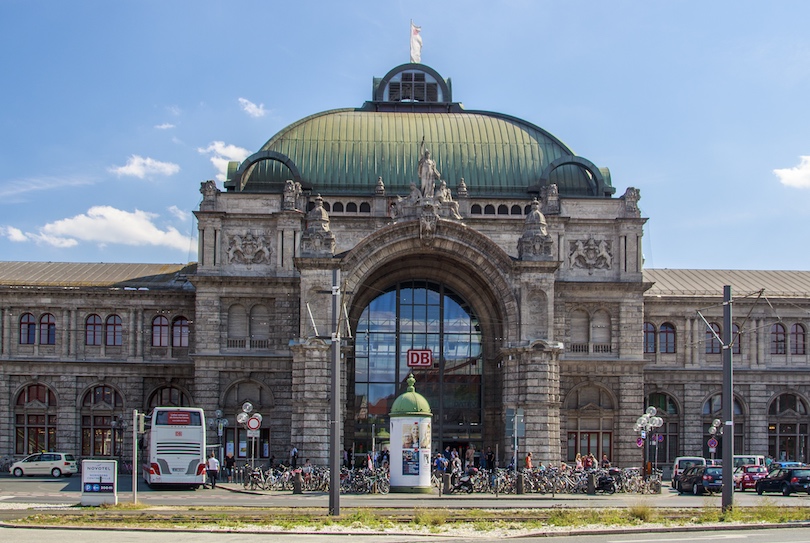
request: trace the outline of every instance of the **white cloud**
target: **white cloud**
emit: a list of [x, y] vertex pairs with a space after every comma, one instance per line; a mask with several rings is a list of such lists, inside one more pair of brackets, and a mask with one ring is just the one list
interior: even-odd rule
[[799, 165], [793, 168], [779, 169], [774, 169], [773, 172], [779, 179], [782, 184], [792, 187], [801, 188], [810, 188], [810, 156], [801, 156]]
[[216, 178], [221, 181], [225, 181], [227, 174], [227, 166], [229, 161], [241, 162], [251, 154], [247, 149], [242, 148], [232, 145], [227, 145], [221, 141], [214, 141], [206, 148], [198, 148], [199, 153], [213, 155], [209, 158], [219, 172]]
[[108, 169], [113, 173], [119, 176], [133, 176], [142, 179], [148, 176], [157, 175], [172, 175], [178, 173], [180, 169], [179, 165], [171, 163], [158, 161], [148, 157], [145, 158], [137, 155], [132, 155], [125, 166], [115, 167]]
[[0, 186], [0, 202], [5, 203], [14, 203], [12, 198], [24, 193], [42, 191], [50, 191], [64, 187], [72, 187], [93, 184], [94, 181], [85, 177], [41, 177], [15, 180], [4, 185]]
[[178, 219], [184, 222], [188, 220], [190, 214], [188, 212], [181, 209], [177, 206], [173, 206], [168, 207], [168, 211]]
[[0, 233], [13, 241], [32, 241], [38, 244], [64, 248], [76, 246], [81, 242], [95, 243], [101, 246], [113, 244], [132, 246], [157, 246], [186, 251], [195, 249], [191, 238], [183, 235], [173, 227], [160, 228], [155, 224], [156, 214], [138, 210], [128, 212], [108, 206], [93, 206], [85, 213], [53, 222], [41, 227], [37, 233], [23, 232], [13, 227], [0, 227]]
[[164, 124], [155, 125], [154, 129], [162, 130], [166, 130], [170, 129], [175, 128], [175, 125], [170, 123], [162, 123]]
[[266, 111], [263, 104], [257, 105], [249, 100], [240, 97], [238, 100], [242, 108], [246, 113], [252, 117], [256, 118], [263, 117], [266, 113]]

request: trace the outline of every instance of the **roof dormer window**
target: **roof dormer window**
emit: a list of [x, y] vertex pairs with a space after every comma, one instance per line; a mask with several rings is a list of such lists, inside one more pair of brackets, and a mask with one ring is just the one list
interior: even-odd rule
[[400, 72], [390, 80], [384, 97], [384, 101], [391, 102], [442, 102], [439, 85], [435, 79], [430, 75], [424, 72], [414, 71]]

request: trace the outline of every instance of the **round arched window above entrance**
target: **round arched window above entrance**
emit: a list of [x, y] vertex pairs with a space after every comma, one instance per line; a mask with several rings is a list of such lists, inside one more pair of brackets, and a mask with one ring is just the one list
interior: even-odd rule
[[[355, 420], [354, 434], [355, 454], [367, 451], [373, 446], [379, 450], [382, 444], [378, 438], [381, 431], [387, 431], [390, 404], [405, 388], [405, 381], [411, 371], [415, 375], [419, 393], [429, 401], [433, 414], [433, 439], [437, 446], [465, 447], [471, 443], [479, 451], [482, 445], [483, 393], [482, 333], [478, 319], [469, 304], [445, 284], [421, 280], [400, 282], [388, 288], [368, 303], [356, 324], [353, 381], [353, 396], [350, 391], [349, 419]], [[419, 366], [408, 366], [408, 351], [421, 351]]]

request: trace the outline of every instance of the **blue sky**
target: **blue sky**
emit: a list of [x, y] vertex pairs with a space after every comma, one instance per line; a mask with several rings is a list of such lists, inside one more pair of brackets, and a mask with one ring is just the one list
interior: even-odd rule
[[0, 260], [97, 262], [187, 262], [196, 260], [196, 225], [191, 211], [199, 206], [201, 181], [223, 178], [224, 163], [251, 155], [283, 127], [305, 116], [332, 108], [359, 106], [371, 96], [372, 79], [409, 60], [409, 20], [422, 27], [422, 61], [452, 81], [454, 97], [468, 108], [509, 113], [543, 127], [598, 166], [610, 168], [618, 196], [631, 186], [640, 188], [642, 214], [648, 218], [643, 245], [646, 267], [810, 270], [807, 232], [810, 209], [810, 2], [696, 1], [671, 2], [582, 0], [534, 1], [266, 1], [0, 0], [2, 104], [0, 123]]

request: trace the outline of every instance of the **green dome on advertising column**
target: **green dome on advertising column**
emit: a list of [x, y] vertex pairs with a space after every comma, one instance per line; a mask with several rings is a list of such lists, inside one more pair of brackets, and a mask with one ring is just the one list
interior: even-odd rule
[[407, 390], [394, 401], [391, 408], [390, 415], [395, 416], [432, 415], [430, 406], [427, 400], [420, 394], [416, 392], [414, 387], [415, 381], [413, 374], [410, 374], [407, 380]]

